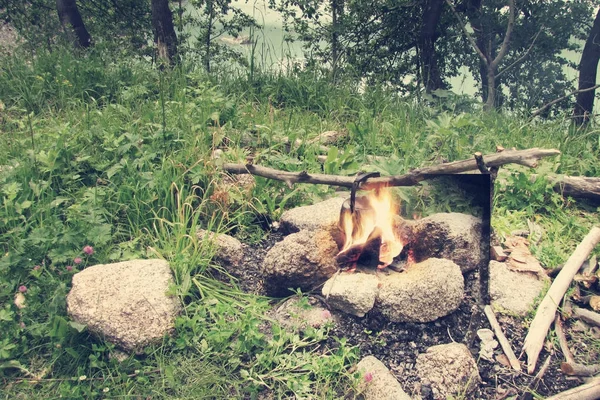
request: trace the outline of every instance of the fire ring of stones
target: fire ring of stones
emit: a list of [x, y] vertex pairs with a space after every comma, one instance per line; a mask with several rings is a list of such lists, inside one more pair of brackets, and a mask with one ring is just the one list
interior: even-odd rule
[[[312, 210], [319, 210], [319, 204], [296, 209], [289, 220], [282, 216], [282, 224], [290, 234], [268, 251], [263, 263], [263, 274], [267, 293], [276, 297], [289, 295], [291, 290], [299, 288], [304, 292], [319, 290], [332, 308], [360, 317], [373, 310], [394, 322], [430, 322], [456, 311], [463, 299], [465, 286], [463, 274], [476, 268], [481, 262], [480, 242], [481, 238], [481, 220], [471, 215], [455, 213], [441, 213], [415, 221], [403, 220], [384, 199], [357, 198], [355, 213], [349, 213], [348, 200], [342, 203], [339, 199], [324, 202], [331, 215], [319, 214], [320, 221], [298, 222], [298, 215], [310, 215]], [[332, 207], [332, 203], [342, 204], [341, 208]], [[384, 217], [376, 214], [383, 209], [385, 213]]]

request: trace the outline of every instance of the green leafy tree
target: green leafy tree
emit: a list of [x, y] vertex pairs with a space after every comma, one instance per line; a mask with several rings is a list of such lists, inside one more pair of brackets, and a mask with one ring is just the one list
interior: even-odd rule
[[[502, 104], [512, 109], [538, 107], [558, 97], [571, 87], [572, 83], [568, 79], [565, 73], [565, 67], [573, 65], [564, 55], [564, 50], [578, 50], [578, 44], [575, 39], [580, 39], [591, 16], [593, 2], [586, 1], [573, 2], [561, 0], [508, 2], [504, 0], [483, 1], [479, 0], [467, 0], [454, 6], [456, 20], [463, 30], [463, 35], [474, 51], [465, 60], [474, 77], [481, 85], [480, 92], [487, 108], [491, 109]], [[510, 31], [511, 8], [514, 14]], [[511, 34], [506, 42], [507, 34]]]
[[105, 2], [101, 1], [82, 1], [77, 3], [73, 0], [0, 0], [0, 19], [12, 24], [25, 41], [25, 45], [33, 51], [41, 47], [51, 51], [58, 43], [58, 39], [63, 36], [56, 34], [63, 28], [68, 32], [67, 38], [72, 30], [76, 40], [67, 39], [81, 47], [87, 47], [91, 42], [91, 36], [97, 42], [109, 43], [121, 47], [123, 43], [128, 43], [138, 50], [147, 46], [147, 40], [152, 32], [150, 17], [150, 2], [146, 0], [125, 0]]
[[198, 46], [206, 71], [210, 72], [212, 64], [215, 59], [234, 59], [241, 61], [240, 55], [227, 46], [218, 42], [219, 37], [228, 34], [238, 38], [243, 29], [257, 25], [254, 19], [250, 16], [246, 14], [239, 8], [233, 6], [231, 0], [193, 0], [189, 3], [199, 12], [197, 16], [189, 17], [188, 21], [194, 28], [198, 30], [196, 37]]

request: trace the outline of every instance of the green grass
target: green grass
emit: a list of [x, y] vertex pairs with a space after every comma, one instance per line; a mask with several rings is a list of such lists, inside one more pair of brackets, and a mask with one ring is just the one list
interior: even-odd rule
[[[358, 379], [348, 372], [359, 354], [341, 338], [337, 347], [324, 351], [315, 346], [329, 335], [328, 328], [288, 333], [263, 318], [269, 300], [240, 293], [234, 281], [222, 282], [214, 279], [213, 244], [198, 240], [194, 232], [199, 228], [233, 232], [248, 244], [260, 241], [266, 233], [255, 222], [267, 218], [277, 219], [284, 209], [318, 200], [334, 189], [301, 184], [291, 191], [282, 183], [259, 178], [253, 191], [223, 190], [220, 162], [243, 162], [249, 155], [259, 164], [292, 171], [320, 171], [317, 146], [283, 147], [279, 138], [311, 138], [326, 130], [346, 130], [350, 137], [331, 151], [324, 170], [336, 174], [354, 174], [360, 169], [376, 169], [385, 174], [400, 174], [443, 158], [450, 160], [469, 158], [474, 151], [495, 152], [495, 146], [559, 148], [562, 156], [542, 162], [537, 172], [600, 176], [600, 143], [595, 125], [581, 131], [570, 126], [568, 119], [544, 121], [481, 111], [480, 105], [465, 97], [451, 97], [430, 105], [396, 95], [381, 88], [370, 88], [362, 95], [349, 83], [330, 86], [323, 77], [307, 72], [284, 74], [223, 72], [207, 77], [201, 67], [186, 63], [173, 71], [159, 71], [143, 58], [115, 58], [108, 49], [97, 48], [82, 58], [60, 49], [51, 54], [40, 52], [34, 61], [20, 56], [0, 59], [0, 332], [0, 374], [5, 398], [75, 398], [147, 396], [162, 398], [251, 398], [268, 389], [276, 398], [296, 395], [317, 398], [336, 398]], [[170, 261], [177, 282], [174, 291], [185, 306], [173, 337], [147, 350], [146, 356], [119, 363], [109, 357], [111, 345], [92, 338], [67, 320], [65, 300], [73, 273], [85, 266], [143, 257], [160, 257]], [[497, 190], [493, 224], [500, 236], [534, 221], [546, 230], [543, 240], [532, 249], [546, 267], [563, 262], [592, 225], [599, 223], [597, 208], [555, 195], [544, 178], [530, 183], [530, 169], [518, 169]], [[449, 208], [442, 195], [430, 202], [417, 192], [407, 199], [413, 211], [426, 213]], [[12, 301], [20, 286], [26, 286], [26, 308], [17, 310]], [[385, 155], [385, 160], [369, 164], [366, 155]], [[217, 146], [224, 151], [216, 162], [209, 156]], [[81, 252], [88, 245], [95, 249], [91, 256]], [[72, 261], [78, 256], [84, 260], [78, 266]]]

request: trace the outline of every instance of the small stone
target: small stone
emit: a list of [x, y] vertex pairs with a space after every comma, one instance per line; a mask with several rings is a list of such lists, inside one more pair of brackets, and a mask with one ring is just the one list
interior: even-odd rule
[[338, 222], [342, 205], [345, 199], [341, 197], [335, 197], [309, 206], [298, 207], [284, 212], [280, 219], [280, 224], [281, 230], [285, 233], [293, 233], [302, 230], [306, 230], [315, 231], [328, 225]]
[[460, 395], [465, 396], [472, 392], [481, 381], [476, 363], [468, 349], [464, 344], [458, 343], [445, 344], [433, 346], [427, 349], [426, 353], [419, 354], [417, 358], [416, 368], [422, 384], [430, 385], [432, 389], [434, 399], [446, 399], [452, 396]]
[[228, 270], [240, 267], [242, 263], [244, 255], [244, 248], [241, 242], [237, 239], [229, 235], [223, 234], [216, 234], [213, 232], [200, 229], [197, 232], [197, 236], [199, 240], [208, 240], [213, 241], [216, 247], [215, 260], [225, 267]]
[[400, 384], [394, 376], [385, 365], [374, 356], [367, 356], [360, 361], [357, 365], [357, 370], [361, 372], [364, 377], [369, 377], [363, 380], [359, 385], [359, 393], [364, 400], [411, 400], [410, 396], [404, 392]]
[[411, 246], [415, 260], [419, 262], [433, 257], [449, 259], [459, 265], [463, 273], [476, 269], [482, 261], [480, 249], [481, 235], [481, 219], [468, 214], [454, 213], [440, 213], [412, 222], [412, 233]]
[[283, 297], [290, 294], [290, 288], [293, 290], [299, 288], [305, 292], [313, 289], [327, 280], [339, 269], [335, 261], [335, 256], [339, 251], [336, 243], [329, 232], [325, 230], [313, 231], [304, 230], [285, 237], [283, 241], [276, 243], [267, 253], [263, 262], [263, 268], [265, 288], [270, 296]]
[[394, 322], [431, 322], [456, 310], [461, 303], [464, 296], [464, 279], [459, 266], [453, 262], [446, 259], [431, 258], [419, 263], [409, 265], [403, 273], [392, 272], [388, 275], [380, 276], [381, 283], [375, 306], [385, 317]]
[[377, 294], [379, 281], [377, 277], [373, 275], [356, 272], [352, 273], [343, 272], [332, 277], [324, 284], [322, 291], [322, 295], [327, 298], [329, 304], [334, 308], [359, 317], [362, 317], [373, 308]]
[[492, 300], [492, 304], [495, 308], [508, 311], [521, 316], [526, 315], [533, 303], [545, 286], [548, 278], [544, 276], [540, 278], [540, 275], [532, 273], [513, 271], [508, 268], [506, 264], [495, 261], [490, 261], [490, 295]]
[[486, 342], [493, 340], [494, 336], [494, 334], [492, 330], [485, 328], [477, 330], [477, 335], [481, 341]]

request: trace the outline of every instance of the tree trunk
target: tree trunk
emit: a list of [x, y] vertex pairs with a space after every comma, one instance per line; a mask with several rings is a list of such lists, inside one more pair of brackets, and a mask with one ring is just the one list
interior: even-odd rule
[[[600, 9], [597, 14], [590, 32], [585, 44], [579, 66], [579, 76], [578, 89], [580, 90], [592, 87], [596, 84], [597, 69], [600, 58]], [[592, 113], [595, 95], [595, 90], [590, 90], [585, 92], [581, 92], [577, 94], [574, 112], [574, 117], [576, 124], [580, 125], [588, 123]]]
[[92, 44], [91, 37], [86, 28], [80, 14], [75, 0], [56, 0], [56, 7], [59, 18], [64, 31], [68, 32], [66, 25], [70, 24], [77, 39], [75, 46], [83, 48], [87, 48]]
[[214, 3], [213, 5], [214, 0], [207, 0], [207, 11], [208, 17], [207, 28], [205, 38], [205, 68], [207, 72], [210, 72], [210, 53], [211, 49], [212, 35], [214, 15]]
[[171, 65], [175, 64], [177, 53], [177, 37], [174, 29], [172, 12], [171, 11], [168, 4], [168, 0], [151, 0], [152, 23], [154, 34], [154, 42], [157, 47], [158, 58]]
[[[485, 37], [483, 25], [481, 21], [481, 0], [471, 0], [466, 3], [466, 12], [468, 20], [473, 30], [476, 41], [476, 46], [485, 54], [489, 61], [490, 56], [485, 41]], [[488, 91], [488, 71], [487, 66], [488, 62], [479, 59], [479, 73], [481, 81], [482, 94], [482, 101], [486, 103]]]
[[487, 95], [486, 102], [484, 108], [489, 111], [494, 109], [496, 104], [496, 73], [495, 68], [492, 64], [488, 64], [487, 69]]
[[343, 8], [342, 0], [331, 0], [332, 24], [331, 50], [332, 64], [332, 80], [335, 82], [337, 74], [337, 69], [339, 57], [339, 25], [340, 23], [339, 18], [341, 13], [340, 10], [340, 4]]
[[445, 87], [437, 62], [437, 58], [435, 50], [436, 30], [443, 8], [444, 0], [429, 0], [425, 2], [419, 39], [419, 44], [422, 70], [421, 73], [424, 85], [427, 93], [437, 89], [444, 89]]

